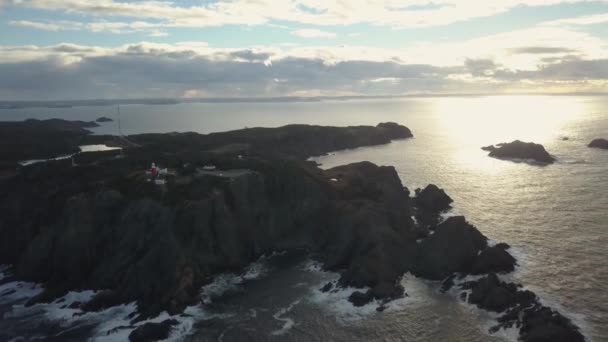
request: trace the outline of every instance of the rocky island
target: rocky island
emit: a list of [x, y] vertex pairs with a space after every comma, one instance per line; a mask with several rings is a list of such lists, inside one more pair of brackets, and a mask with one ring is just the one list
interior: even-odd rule
[[[355, 307], [376, 301], [381, 312], [387, 302], [406, 295], [400, 280], [405, 271], [426, 279], [442, 281], [444, 290], [461, 289], [463, 300], [486, 310], [502, 313], [495, 329], [518, 326], [522, 341], [585, 341], [578, 328], [563, 315], [540, 304], [535, 294], [516, 284], [502, 282], [496, 275], [513, 271], [516, 263], [506, 244], [491, 245], [486, 237], [461, 215], [442, 220], [439, 215], [450, 208], [452, 199], [434, 184], [416, 192], [413, 198], [392, 167], [363, 162], [322, 170], [306, 158], [342, 149], [382, 144], [414, 136], [406, 126], [386, 122], [375, 126], [335, 127], [292, 125], [276, 128], [255, 128], [204, 135], [193, 133], [145, 134], [124, 138], [88, 135], [79, 125], [51, 122], [39, 128], [44, 134], [29, 137], [38, 144], [54, 138], [59, 147], [37, 153], [34, 143], [1, 155], [11, 162], [36, 157], [51, 157], [62, 150], [73, 151], [79, 144], [105, 143], [123, 146], [123, 153], [72, 160], [61, 160], [16, 167], [13, 173], [0, 180], [0, 264], [12, 265], [7, 281], [26, 280], [44, 284], [44, 291], [25, 305], [54, 301], [74, 289], [92, 289], [100, 291], [87, 303], [65, 303], [83, 312], [101, 310], [122, 303], [137, 301], [138, 315], [131, 317], [131, 341], [147, 341], [167, 337], [174, 322], [137, 324], [166, 310], [171, 316], [201, 302], [199, 290], [221, 272], [240, 270], [258, 258], [276, 251], [304, 249], [326, 269], [340, 273], [340, 280], [324, 285], [322, 291], [349, 286], [361, 289], [349, 297]], [[152, 161], [169, 169], [162, 184], [152, 181], [147, 171]], [[465, 275], [481, 275], [477, 281], [463, 282]]]
[[96, 119], [96, 122], [101, 123], [109, 122], [113, 122], [113, 119], [106, 117], [100, 117]]
[[519, 140], [508, 143], [503, 143], [482, 147], [482, 150], [490, 152], [489, 156], [499, 159], [516, 160], [531, 160], [537, 163], [548, 164], [554, 163], [556, 159], [549, 154], [542, 145], [529, 142], [523, 142]]
[[588, 144], [588, 147], [593, 148], [608, 149], [608, 140], [602, 138], [598, 138], [593, 140]]

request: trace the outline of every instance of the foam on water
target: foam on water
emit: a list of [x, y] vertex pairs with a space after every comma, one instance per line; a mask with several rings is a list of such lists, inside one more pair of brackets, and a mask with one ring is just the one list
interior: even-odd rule
[[15, 302], [33, 297], [39, 294], [43, 291], [43, 287], [38, 284], [28, 282], [24, 282], [16, 281], [0, 285], [0, 304]]
[[[183, 314], [171, 316], [165, 312], [156, 317], [132, 324], [131, 319], [137, 311], [137, 304], [131, 303], [115, 306], [99, 312], [84, 312], [77, 308], [68, 308], [71, 304], [77, 302], [84, 303], [92, 299], [97, 292], [90, 290], [83, 291], [73, 291], [50, 303], [41, 303], [27, 307], [22, 304], [14, 304], [9, 312], [4, 313], [4, 318], [31, 319], [35, 317], [58, 324], [63, 330], [54, 336], [60, 336], [73, 330], [85, 326], [92, 326], [92, 332], [88, 340], [104, 342], [127, 341], [130, 333], [139, 326], [148, 323], [159, 323], [168, 319], [174, 319], [179, 323], [172, 328], [170, 336], [166, 341], [181, 341], [187, 336], [193, 333], [193, 328], [196, 322], [209, 319], [230, 317], [228, 314], [212, 314], [199, 305], [186, 308]], [[247, 281], [258, 278], [267, 272], [266, 260], [274, 255], [264, 256], [244, 269], [241, 274], [223, 274], [216, 277], [213, 282], [203, 287], [201, 291], [201, 297], [204, 303], [211, 303], [213, 298], [220, 296], [230, 290], [237, 290], [240, 285]], [[13, 303], [26, 300], [40, 294], [44, 289], [39, 284], [23, 282], [11, 282], [0, 286], [0, 303]], [[6, 277], [8, 266], [1, 266], [0, 271], [0, 277]], [[286, 330], [294, 324], [291, 322], [289, 326], [284, 326]]]
[[274, 254], [267, 256], [262, 256], [258, 261], [254, 262], [247, 266], [243, 272], [239, 274], [231, 273], [226, 273], [216, 276], [212, 282], [202, 287], [201, 292], [201, 299], [204, 304], [211, 304], [214, 298], [219, 297], [228, 292], [240, 290], [240, 285], [247, 281], [248, 281], [258, 278], [267, 273], [268, 269], [265, 263], [267, 259], [276, 255]]
[[284, 323], [281, 329], [277, 330], [271, 332], [271, 335], [278, 336], [283, 335], [289, 331], [295, 324], [294, 320], [288, 317], [281, 317], [292, 311], [293, 307], [299, 304], [301, 300], [297, 300], [285, 308], [282, 308], [277, 312], [273, 315], [273, 318]]

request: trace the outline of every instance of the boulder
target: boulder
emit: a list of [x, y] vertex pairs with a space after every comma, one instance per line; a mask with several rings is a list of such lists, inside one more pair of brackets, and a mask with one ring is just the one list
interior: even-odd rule
[[500, 159], [511, 159], [532, 160], [539, 163], [549, 164], [554, 162], [555, 158], [548, 153], [542, 145], [529, 142], [523, 142], [519, 140], [508, 143], [502, 143], [495, 146], [497, 147], [491, 146], [483, 147], [482, 150], [490, 151], [489, 156]]
[[588, 144], [588, 147], [593, 148], [608, 149], [608, 140], [601, 138], [597, 138], [599, 139], [595, 139]]
[[363, 292], [361, 291], [355, 291], [349, 296], [348, 300], [356, 307], [360, 307], [365, 305], [369, 303], [373, 300], [373, 297], [370, 291]]

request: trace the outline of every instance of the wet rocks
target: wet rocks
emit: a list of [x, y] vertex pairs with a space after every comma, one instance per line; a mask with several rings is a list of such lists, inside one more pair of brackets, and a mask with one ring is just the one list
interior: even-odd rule
[[489, 151], [489, 156], [500, 159], [509, 159], [532, 160], [539, 163], [548, 164], [552, 163], [556, 160], [545, 149], [542, 145], [529, 142], [523, 142], [519, 140], [508, 143], [502, 143], [495, 146], [490, 146], [482, 147], [482, 150]]
[[558, 312], [541, 304], [535, 294], [528, 290], [523, 290], [521, 285], [501, 281], [493, 272], [476, 281], [466, 282], [461, 285], [462, 289], [472, 291], [466, 298], [468, 302], [488, 311], [502, 313], [498, 320], [499, 324], [491, 328], [489, 332], [495, 332], [502, 328], [509, 328], [515, 326], [520, 328], [520, 340], [526, 342], [549, 342], [557, 341], [564, 342], [568, 341], [581, 342], [586, 341], [578, 328], [567, 318]]
[[450, 206], [453, 201], [451, 197], [442, 189], [433, 184], [430, 184], [422, 190], [416, 189], [415, 194], [416, 192], [415, 202], [418, 207], [422, 209], [427, 211], [438, 212], [446, 210], [452, 207]]
[[349, 296], [348, 300], [356, 307], [360, 307], [365, 305], [369, 303], [373, 300], [373, 297], [370, 291], [365, 292], [359, 291], [355, 291]]
[[579, 330], [570, 320], [558, 312], [550, 308], [539, 305], [523, 310], [522, 326], [520, 332], [520, 337], [523, 342], [583, 342], [586, 340]]
[[489, 247], [481, 251], [481, 252], [475, 259], [470, 269], [471, 274], [483, 274], [492, 272], [501, 273], [508, 273], [513, 271], [516, 264], [515, 258], [505, 249], [503, 245], [496, 245], [498, 246]]
[[595, 139], [588, 144], [588, 147], [593, 148], [608, 149], [608, 140], [601, 138], [597, 138], [599, 139]]
[[328, 292], [333, 289], [334, 285], [334, 283], [332, 282], [328, 282], [319, 290], [322, 292]]
[[407, 269], [415, 242], [414, 224], [411, 218], [409, 192], [402, 184], [393, 167], [380, 167], [368, 162], [361, 162], [326, 170], [325, 177], [338, 180], [330, 183], [335, 195], [330, 205], [331, 209], [330, 219], [327, 228], [320, 232], [318, 240], [323, 242], [316, 248], [320, 259], [328, 270], [340, 272], [341, 276], [338, 286], [367, 287], [372, 289], [367, 293], [355, 294], [351, 299], [357, 303], [363, 303], [375, 298], [388, 298], [401, 295], [403, 291], [396, 282]]
[[116, 291], [108, 290], [98, 292], [90, 301], [80, 305], [81, 309], [86, 312], [97, 312], [123, 303], [122, 299]]
[[137, 327], [137, 328], [130, 333], [128, 338], [130, 342], [149, 342], [163, 340], [167, 339], [172, 329], [175, 325], [179, 324], [179, 322], [173, 319], [169, 319], [158, 323], [146, 323]]
[[441, 280], [456, 272], [470, 272], [471, 266], [476, 259], [480, 251], [487, 247], [487, 238], [461, 216], [450, 217], [443, 222], [436, 228], [435, 233], [420, 242], [417, 246], [417, 251], [414, 263], [414, 274], [428, 279]]

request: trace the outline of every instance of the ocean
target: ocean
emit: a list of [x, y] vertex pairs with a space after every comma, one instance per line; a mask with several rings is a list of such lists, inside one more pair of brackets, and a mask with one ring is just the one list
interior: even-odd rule
[[[337, 152], [313, 158], [325, 168], [364, 160], [395, 167], [404, 185], [411, 190], [432, 183], [444, 189], [456, 201], [450, 215], [463, 215], [491, 240], [510, 243], [519, 264], [515, 272], [504, 277], [521, 283], [538, 294], [544, 303], [558, 309], [582, 328], [585, 336], [594, 342], [608, 342], [608, 151], [588, 148], [587, 144], [594, 138], [608, 138], [608, 96], [490, 96], [486, 97], [442, 97], [285, 103], [194, 103], [171, 105], [124, 105], [120, 107], [121, 130], [124, 134], [182, 131], [205, 133], [260, 126], [273, 127], [295, 123], [344, 126], [394, 121], [411, 128], [414, 138], [379, 146]], [[222, 276], [200, 291], [207, 304], [187, 309], [171, 340], [207, 341], [516, 341], [518, 332], [511, 330], [489, 335], [487, 331], [496, 317], [460, 301], [456, 292], [441, 294], [438, 283], [422, 280], [407, 274], [402, 278], [407, 297], [392, 303], [386, 312], [377, 313], [373, 304], [356, 309], [346, 301], [352, 289], [323, 294], [318, 288], [338, 275], [324, 272], [303, 253], [294, 252], [266, 257], [251, 265], [244, 274]], [[11, 329], [11, 336], [28, 340], [38, 336], [53, 336], [57, 341], [86, 339], [120, 341], [126, 337], [125, 332], [112, 332], [112, 328], [126, 323], [125, 317], [134, 310], [133, 304], [79, 317], [72, 317], [73, 312], [57, 303], [23, 308], [24, 299], [38, 291], [35, 284], [11, 284], [0, 285], [0, 330]], [[539, 143], [558, 159], [554, 165], [541, 166], [490, 158], [480, 147], [517, 139]], [[35, 108], [0, 110], [0, 120], [20, 120], [28, 118], [55, 118], [92, 120], [104, 115], [117, 119], [115, 107], [74, 107], [70, 108]], [[95, 133], [118, 134], [118, 125], [116, 120], [94, 129]], [[85, 291], [69, 295], [87, 299], [93, 293]], [[11, 289], [16, 291], [1, 297]]]

